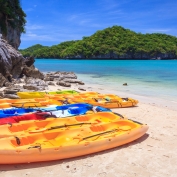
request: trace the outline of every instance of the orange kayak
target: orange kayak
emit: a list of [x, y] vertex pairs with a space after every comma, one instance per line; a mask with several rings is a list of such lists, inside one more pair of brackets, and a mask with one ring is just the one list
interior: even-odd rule
[[1, 138], [0, 141], [1, 146], [0, 147], [0, 164], [7, 164], [26, 163], [44, 161], [48, 161], [68, 158], [80, 156], [97, 152], [112, 148], [128, 143], [137, 139], [144, 135], [148, 131], [148, 126], [144, 125], [128, 120], [122, 120], [124, 119], [112, 122], [102, 123], [88, 126], [84, 127], [74, 128], [63, 131], [59, 128], [37, 133], [31, 133], [26, 135], [28, 136], [22, 135], [14, 136], [6, 138]]
[[89, 112], [85, 115], [81, 115], [65, 118], [56, 118], [50, 117], [44, 120], [31, 120], [21, 121], [18, 123], [9, 124], [1, 125], [0, 128], [1, 135], [0, 133], [0, 138], [12, 136], [22, 135], [22, 134], [26, 135], [31, 133], [35, 133], [49, 131], [47, 130], [54, 128], [52, 129], [58, 128], [62, 131], [66, 130], [73, 128], [83, 127], [93, 125], [91, 124], [105, 123], [112, 122], [121, 119], [122, 117], [111, 112], [101, 112], [95, 113], [92, 111], [87, 111]]

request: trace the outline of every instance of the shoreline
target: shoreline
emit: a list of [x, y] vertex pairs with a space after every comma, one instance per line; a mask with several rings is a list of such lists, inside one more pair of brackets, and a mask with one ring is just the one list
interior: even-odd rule
[[102, 88], [101, 91], [99, 87], [98, 89], [96, 85], [95, 86], [91, 84], [88, 86], [93, 88], [94, 89], [89, 89], [89, 91], [96, 90], [101, 93], [110, 93], [115, 94], [121, 97], [131, 97], [131, 98], [139, 100], [140, 103], [152, 105], [162, 108], [162, 107], [168, 109], [177, 111], [177, 102], [172, 101], [161, 98], [155, 97], [149, 97], [145, 95], [139, 95], [131, 93], [124, 92], [120, 91], [111, 90], [107, 91], [109, 89], [105, 88]]
[[47, 59], [51, 60], [49, 59], [56, 60], [110, 60], [108, 61], [113, 60], [177, 60], [176, 58], [172, 59], [164, 58], [166, 59], [146, 59], [142, 58], [140, 59], [136, 58], [138, 59], [134, 58], [133, 59], [129, 58], [131, 59], [121, 58], [117, 59], [119, 58], [35, 58], [35, 60], [40, 60], [44, 59], [49, 60]]

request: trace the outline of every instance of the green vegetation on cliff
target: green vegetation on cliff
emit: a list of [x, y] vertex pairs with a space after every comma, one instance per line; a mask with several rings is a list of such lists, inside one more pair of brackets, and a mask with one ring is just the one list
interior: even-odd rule
[[8, 26], [14, 29], [18, 29], [21, 32], [25, 32], [25, 28], [24, 28], [26, 21], [25, 19], [26, 15], [22, 9], [20, 5], [20, 0], [0, 0], [0, 31], [5, 35], [7, 34], [7, 30]]
[[117, 58], [124, 59], [122, 58], [133, 59], [140, 59], [159, 58], [157, 57], [164, 58], [177, 58], [177, 38], [169, 35], [157, 33], [150, 34], [146, 34], [136, 33], [128, 29], [124, 29], [123, 27], [119, 26], [113, 26], [113, 27], [102, 30], [97, 31], [96, 33], [89, 37], [83, 37], [83, 39], [78, 41], [73, 41], [63, 42], [57, 45], [49, 47], [39, 45], [39, 44], [20, 51], [25, 56], [33, 56], [37, 58]]

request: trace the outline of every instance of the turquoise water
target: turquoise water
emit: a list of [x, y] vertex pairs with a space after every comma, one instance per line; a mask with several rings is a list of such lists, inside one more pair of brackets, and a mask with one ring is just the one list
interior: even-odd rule
[[[140, 95], [151, 96], [163, 98], [176, 101], [177, 97], [177, 90], [176, 92], [177, 84], [177, 60], [145, 60], [141, 61], [137, 60], [125, 60], [127, 61], [119, 60], [121, 61], [113, 60], [70, 60], [40, 59], [36, 59], [35, 66], [44, 72], [55, 71], [72, 71], [74, 72], [79, 76], [77, 77], [87, 83], [94, 84], [99, 84], [101, 88], [108, 86], [112, 89], [135, 94]], [[123, 86], [123, 83], [127, 83], [129, 86]]]

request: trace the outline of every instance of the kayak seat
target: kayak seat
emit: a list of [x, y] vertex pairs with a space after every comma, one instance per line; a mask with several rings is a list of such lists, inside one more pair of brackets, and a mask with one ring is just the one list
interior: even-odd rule
[[75, 117], [76, 120], [80, 122], [90, 121], [88, 120], [90, 119], [86, 116], [79, 116]]
[[29, 137], [23, 137], [17, 138], [19, 137], [14, 137], [13, 141], [12, 139], [11, 142], [13, 146], [22, 146], [26, 145], [31, 144], [33, 143], [33, 139]]
[[96, 125], [98, 126], [91, 126], [90, 129], [94, 132], [101, 132], [106, 130], [106, 128], [105, 127], [101, 125]]

